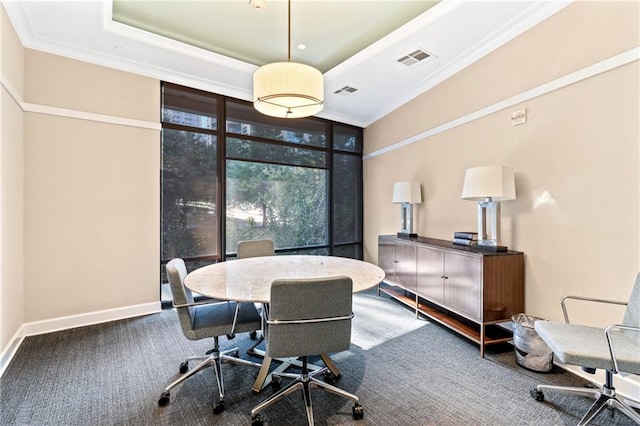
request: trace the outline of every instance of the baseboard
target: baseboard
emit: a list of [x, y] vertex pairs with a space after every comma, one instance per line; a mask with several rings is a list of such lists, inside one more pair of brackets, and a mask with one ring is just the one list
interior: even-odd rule
[[0, 377], [1, 377], [12, 359], [17, 352], [24, 339], [23, 327], [20, 327], [0, 354]]
[[47, 320], [24, 323], [18, 330], [0, 354], [0, 378], [4, 372], [25, 338], [31, 336], [91, 325], [134, 317], [157, 313], [161, 311], [161, 301], [124, 307], [98, 311], [75, 315], [55, 318]]

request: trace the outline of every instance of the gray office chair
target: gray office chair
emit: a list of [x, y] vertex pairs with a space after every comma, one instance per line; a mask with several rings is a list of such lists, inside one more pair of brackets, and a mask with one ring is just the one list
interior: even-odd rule
[[302, 390], [306, 408], [306, 412], [309, 426], [314, 424], [310, 389], [318, 388], [346, 398], [354, 402], [352, 412], [354, 419], [363, 419], [363, 409], [357, 396], [317, 379], [316, 376], [326, 373], [327, 367], [309, 372], [307, 356], [346, 350], [350, 347], [352, 311], [352, 280], [347, 277], [329, 277], [331, 278], [278, 280], [273, 281], [270, 292], [270, 303], [263, 312], [265, 323], [263, 330], [266, 340], [266, 355], [272, 358], [302, 357], [302, 370], [300, 374], [277, 373], [277, 377], [295, 379], [289, 385], [255, 407], [251, 412], [253, 426], [261, 426], [265, 420], [258, 413], [294, 391]]
[[[561, 362], [582, 367], [586, 372], [595, 373], [596, 368], [605, 370], [605, 385], [600, 389], [539, 385], [530, 391], [532, 397], [539, 401], [544, 401], [544, 390], [557, 391], [592, 397], [596, 400], [581, 420], [579, 425], [586, 425], [605, 408], [616, 408], [640, 425], [640, 415], [621, 398], [617, 396], [613, 384], [613, 376], [620, 372], [625, 373], [640, 374], [640, 274], [638, 274], [629, 302], [621, 302], [576, 296], [564, 296], [561, 303], [566, 324], [546, 321], [535, 321], [535, 329]], [[565, 303], [568, 298], [584, 301], [626, 305], [626, 310], [621, 324], [608, 325], [605, 329], [592, 327], [570, 324]]]
[[[239, 350], [234, 348], [221, 352], [219, 345], [219, 336], [226, 335], [230, 337], [236, 332], [252, 332], [261, 328], [261, 318], [254, 304], [230, 302], [194, 302], [192, 292], [184, 286], [184, 279], [187, 274], [184, 260], [176, 258], [167, 263], [166, 270], [173, 298], [173, 305], [177, 311], [183, 333], [188, 339], [195, 340], [213, 337], [215, 347], [204, 356], [195, 356], [189, 357], [179, 366], [179, 372], [184, 375], [175, 380], [165, 388], [158, 402], [160, 406], [168, 405], [170, 398], [170, 390], [198, 372], [210, 366], [214, 368], [219, 394], [219, 399], [214, 405], [214, 413], [218, 414], [224, 411], [224, 385], [221, 367], [224, 362], [260, 367], [262, 365], [238, 358]], [[201, 360], [201, 362], [188, 372], [189, 361]]]
[[[237, 248], [237, 259], [240, 259], [275, 255], [275, 249], [273, 240], [263, 239], [261, 240], [247, 240], [239, 242]], [[250, 347], [247, 351], [248, 354], [258, 356], [262, 355], [255, 348], [261, 344], [264, 339], [265, 338], [261, 335], [255, 344]]]

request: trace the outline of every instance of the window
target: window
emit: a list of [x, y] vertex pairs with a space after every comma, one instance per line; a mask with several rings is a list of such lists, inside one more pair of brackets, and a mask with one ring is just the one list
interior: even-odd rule
[[328, 170], [232, 160], [227, 160], [226, 199], [226, 239], [227, 253], [235, 253], [238, 241], [265, 238], [273, 240], [276, 248], [302, 248], [320, 246], [326, 246], [328, 242], [328, 227], [327, 220]]
[[313, 118], [290, 120], [268, 118], [260, 114], [249, 104], [227, 99], [226, 104], [226, 206], [227, 210], [226, 229], [226, 240], [227, 254], [233, 254], [239, 241], [249, 239], [268, 238], [273, 240], [277, 249], [312, 249], [329, 246], [329, 226], [328, 219], [330, 186], [328, 165], [329, 151], [326, 147], [327, 135], [327, 122]]
[[162, 101], [162, 242], [161, 265], [174, 257], [182, 257], [190, 270], [208, 263], [235, 256], [238, 241], [249, 239], [266, 238], [274, 240], [277, 253], [316, 254], [331, 254], [362, 259], [362, 129], [313, 117], [291, 120], [271, 118], [258, 113], [250, 103], [164, 82]]
[[218, 259], [221, 253], [218, 199], [218, 146], [219, 140], [217, 132], [218, 114], [217, 110], [219, 101], [217, 96], [166, 84], [163, 86], [162, 131], [162, 146], [161, 191], [162, 208], [161, 259], [166, 262], [174, 257], [181, 257], [185, 259]]
[[361, 129], [335, 123], [333, 127], [333, 165], [332, 170], [333, 200], [332, 219], [334, 255], [362, 259], [362, 154], [362, 134]]

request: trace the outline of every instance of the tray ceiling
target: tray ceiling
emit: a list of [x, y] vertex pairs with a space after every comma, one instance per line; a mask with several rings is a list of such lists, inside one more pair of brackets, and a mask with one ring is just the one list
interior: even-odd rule
[[[572, 0], [550, 1], [435, 1], [293, 0], [291, 6], [291, 60], [313, 65], [325, 74], [325, 109], [318, 116], [365, 127], [469, 65], [566, 6]], [[24, 47], [43, 51], [251, 101], [253, 71], [262, 64], [287, 59], [287, 2], [280, 0], [266, 0], [267, 8], [254, 10], [246, 0], [186, 1], [10, 1], [2, 1]]]

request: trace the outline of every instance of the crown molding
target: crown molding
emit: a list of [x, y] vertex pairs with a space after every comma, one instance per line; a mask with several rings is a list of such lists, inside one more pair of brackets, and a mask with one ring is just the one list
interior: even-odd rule
[[607, 72], [630, 63], [640, 60], [640, 47], [637, 47], [571, 73], [548, 82], [499, 102], [487, 106], [481, 109], [407, 138], [380, 149], [364, 155], [363, 160], [373, 158], [436, 135], [502, 110], [509, 108], [535, 98], [579, 82], [588, 78]]

